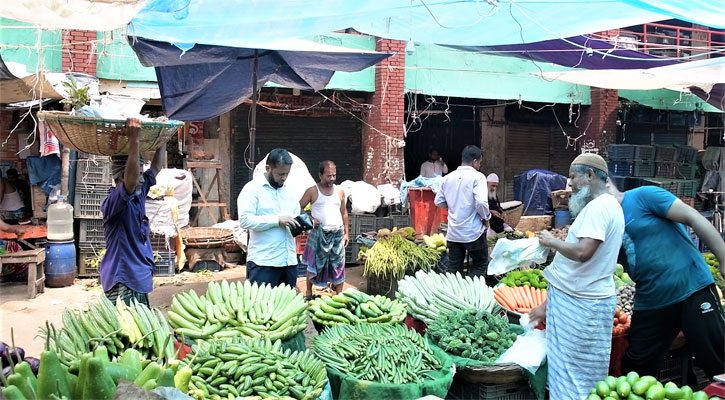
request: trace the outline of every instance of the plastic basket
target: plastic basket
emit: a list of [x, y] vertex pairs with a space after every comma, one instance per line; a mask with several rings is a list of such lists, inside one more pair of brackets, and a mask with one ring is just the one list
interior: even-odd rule
[[353, 235], [375, 231], [376, 219], [377, 218], [375, 215], [361, 214], [350, 214], [352, 217], [351, 228], [349, 233]]
[[693, 163], [690, 164], [680, 163], [677, 166], [677, 177], [684, 179], [693, 179], [695, 176], [697, 168], [697, 165]]
[[655, 163], [652, 161], [641, 161], [637, 160], [632, 164], [634, 164], [633, 169], [632, 176], [637, 177], [650, 177], [654, 176], [655, 172]]
[[615, 175], [621, 177], [627, 177], [632, 176], [634, 168], [634, 163], [630, 161], [622, 161], [610, 160], [608, 163], [609, 175]]
[[76, 187], [93, 186], [97, 185], [110, 186], [112, 181], [110, 157], [103, 156], [94, 158], [76, 160]]
[[[38, 113], [38, 117], [49, 125], [54, 134], [64, 146], [79, 151], [92, 154], [111, 156], [118, 155], [127, 155], [129, 146], [125, 130], [125, 120], [116, 120], [79, 116], [73, 116], [66, 112], [47, 111]], [[166, 143], [168, 139], [184, 124], [178, 121], [168, 121], [166, 122], [142, 122], [139, 137], [139, 152], [154, 151]]]
[[308, 237], [308, 235], [306, 234], [301, 234], [296, 237], [295, 236], [296, 249], [296, 253], [297, 255], [301, 255], [305, 252], [304, 251]]
[[79, 246], [78, 259], [78, 277], [98, 277], [100, 264], [98, 267], [90, 266], [90, 262], [97, 257], [98, 252], [104, 249], [105, 245], [104, 247], [87, 246], [89, 247]]
[[[385, 278], [381, 277], [373, 276], [367, 276], [367, 293], [371, 295], [380, 295], [385, 296], [392, 299], [395, 299], [397, 289], [398, 285], [398, 281], [394, 278], [390, 277]], [[406, 273], [406, 275], [410, 275], [410, 273]]]
[[101, 219], [103, 216], [101, 210], [101, 205], [108, 195], [110, 191], [110, 186], [89, 186], [85, 187], [81, 186], [76, 188], [74, 202], [74, 217], [78, 218], [93, 219]]
[[162, 252], [154, 254], [155, 259], [153, 271], [153, 276], [174, 276], [175, 272], [176, 253], [170, 252]]
[[674, 162], [656, 162], [656, 177], [673, 178], [677, 177], [677, 164]]
[[79, 242], [80, 246], [89, 245], [105, 245], [103, 226], [101, 219], [80, 219], [79, 238]]
[[696, 180], [681, 180], [677, 182], [678, 184], [676, 196], [680, 197], [684, 197], [693, 198], [693, 203], [697, 191], [698, 185]]
[[361, 245], [358, 243], [349, 243], [345, 250], [345, 261], [346, 265], [351, 265], [358, 264], [358, 255], [360, 251]]
[[411, 226], [411, 220], [410, 215], [393, 215], [392, 217], [393, 223], [393, 227], [398, 227], [399, 229], [405, 227]]
[[388, 217], [376, 217], [375, 222], [375, 226], [374, 230], [377, 231], [381, 229], [388, 229], [392, 230], [393, 228], [394, 222], [393, 224], [393, 219]]
[[156, 252], [176, 252], [176, 237], [168, 237], [168, 243], [166, 236], [162, 234], [150, 233], [150, 239], [152, 250]]
[[627, 144], [613, 144], [607, 146], [607, 155], [609, 159], [616, 160], [630, 160], [634, 159], [635, 155], [635, 147], [631, 145]]
[[676, 194], [677, 192], [678, 183], [674, 180], [668, 179], [643, 179], [642, 184], [645, 185], [657, 186], [671, 192], [671, 193]]
[[677, 145], [678, 153], [677, 161], [681, 163], [692, 164], [696, 164], [698, 150], [692, 146], [682, 145]]
[[634, 159], [642, 161], [655, 161], [655, 150], [654, 146], [644, 145], [634, 145]]
[[689, 367], [689, 353], [686, 348], [671, 351], [662, 368], [656, 376], [657, 380], [664, 384], [664, 383], [672, 381], [678, 385], [682, 385], [686, 384], [688, 367]]
[[466, 382], [456, 376], [446, 398], [457, 400], [471, 400], [475, 399], [488, 400], [528, 400], [536, 398], [534, 394], [529, 387], [526, 381], [519, 381], [510, 383], [498, 384], [475, 384]]
[[677, 148], [673, 146], [656, 145], [656, 161], [660, 162], [662, 161], [673, 162], [677, 161]]

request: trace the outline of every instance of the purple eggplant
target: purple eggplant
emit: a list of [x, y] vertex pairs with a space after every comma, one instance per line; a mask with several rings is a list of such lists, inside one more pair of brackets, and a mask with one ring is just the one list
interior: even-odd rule
[[15, 348], [15, 349], [8, 347], [7, 352], [6, 350], [6, 355], [3, 359], [3, 365], [10, 365], [10, 362], [8, 361], [8, 357], [12, 358], [13, 364], [16, 364], [23, 360], [24, 360], [25, 352], [23, 348], [19, 347]]
[[9, 348], [9, 346], [4, 342], [0, 342], [0, 358], [2, 358], [4, 364], [5, 357], [6, 359], [5, 355]]
[[37, 376], [39, 368], [40, 362], [41, 361], [37, 358], [33, 357], [27, 357], [23, 360], [28, 363], [29, 363], [30, 366], [32, 371]]
[[13, 373], [13, 371], [11, 367], [9, 366], [3, 368], [3, 374], [6, 378]]

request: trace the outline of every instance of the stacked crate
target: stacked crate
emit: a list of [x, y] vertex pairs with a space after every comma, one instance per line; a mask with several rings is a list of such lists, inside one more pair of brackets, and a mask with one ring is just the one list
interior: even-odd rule
[[611, 175], [618, 177], [653, 177], [655, 169], [654, 156], [655, 154], [653, 146], [619, 144], [607, 146], [608, 164], [608, 168]]
[[79, 152], [79, 157], [76, 161], [76, 174], [74, 206], [74, 217], [79, 220], [79, 231], [78, 276], [93, 277], [98, 276], [98, 265], [94, 260], [98, 259], [100, 253], [105, 247], [105, 242], [103, 232], [101, 206], [103, 200], [107, 197], [111, 187], [111, 166], [110, 157], [90, 155]]
[[345, 260], [346, 264], [351, 265], [358, 263], [357, 259], [360, 249], [360, 244], [355, 242], [356, 237], [364, 233], [370, 233], [376, 231], [377, 221], [377, 217], [372, 214], [354, 214], [350, 213], [348, 216], [348, 229], [349, 243], [345, 250]]
[[678, 165], [677, 160], [677, 148], [673, 146], [656, 145], [656, 177], [663, 178], [677, 178], [677, 169]]
[[677, 146], [677, 177], [680, 179], [687, 179], [689, 180], [694, 179], [697, 167], [697, 154], [698, 150], [696, 148], [689, 146]]
[[176, 237], [168, 237], [162, 234], [150, 233], [150, 240], [154, 258], [154, 265], [153, 276], [174, 276], [176, 268]]

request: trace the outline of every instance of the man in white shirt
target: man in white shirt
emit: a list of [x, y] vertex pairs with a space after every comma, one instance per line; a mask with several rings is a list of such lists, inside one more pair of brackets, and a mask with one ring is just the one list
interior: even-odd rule
[[298, 228], [299, 224], [294, 218], [300, 214], [299, 200], [285, 183], [289, 174], [293, 160], [286, 149], [275, 148], [267, 156], [266, 172], [246, 184], [238, 196], [238, 214], [241, 227], [249, 230], [249, 241], [247, 253], [247, 277], [251, 282], [268, 283], [273, 286], [285, 284], [295, 288], [297, 279], [297, 266], [296, 245], [289, 228]]
[[448, 271], [455, 272], [462, 269], [466, 252], [471, 258], [472, 264], [470, 273], [472, 276], [485, 275], [488, 262], [488, 250], [486, 238], [487, 222], [491, 215], [488, 206], [488, 193], [486, 177], [479, 171], [482, 159], [482, 150], [476, 146], [470, 145], [465, 147], [462, 153], [462, 165], [444, 178], [440, 189], [435, 198], [435, 205], [448, 209], [448, 219], [447, 242], [449, 253]]
[[448, 168], [447, 166], [439, 155], [437, 149], [430, 149], [428, 156], [428, 160], [424, 162], [421, 166], [420, 172], [420, 176], [430, 178], [437, 176], [442, 176], [448, 173]]
[[572, 194], [568, 206], [575, 219], [564, 242], [558, 239], [547, 231], [540, 232], [540, 244], [558, 252], [552, 263], [542, 273], [549, 283], [547, 302], [530, 311], [531, 323], [546, 322], [546, 330], [548, 366], [548, 383], [551, 399], [585, 399], [595, 383], [607, 377], [610, 357], [612, 321], [616, 307], [616, 294], [613, 277], [624, 230], [624, 216], [616, 198], [607, 192], [608, 167], [603, 158], [594, 154], [581, 154], [573, 161], [569, 173], [571, 180]]

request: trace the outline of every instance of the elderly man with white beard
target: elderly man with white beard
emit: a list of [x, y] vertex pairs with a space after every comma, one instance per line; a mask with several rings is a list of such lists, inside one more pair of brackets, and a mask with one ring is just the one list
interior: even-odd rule
[[569, 170], [572, 192], [568, 207], [575, 218], [565, 241], [557, 240], [548, 230], [540, 233], [540, 244], [556, 251], [556, 255], [552, 263], [544, 270], [543, 275], [549, 281], [548, 301], [531, 311], [530, 316], [533, 323], [546, 322], [548, 369], [548, 385], [552, 399], [585, 399], [596, 382], [607, 377], [611, 347], [611, 326], [616, 307], [616, 294], [613, 275], [624, 230], [624, 216], [618, 201], [607, 190], [608, 167], [603, 158], [594, 154], [581, 154], [573, 161]]

